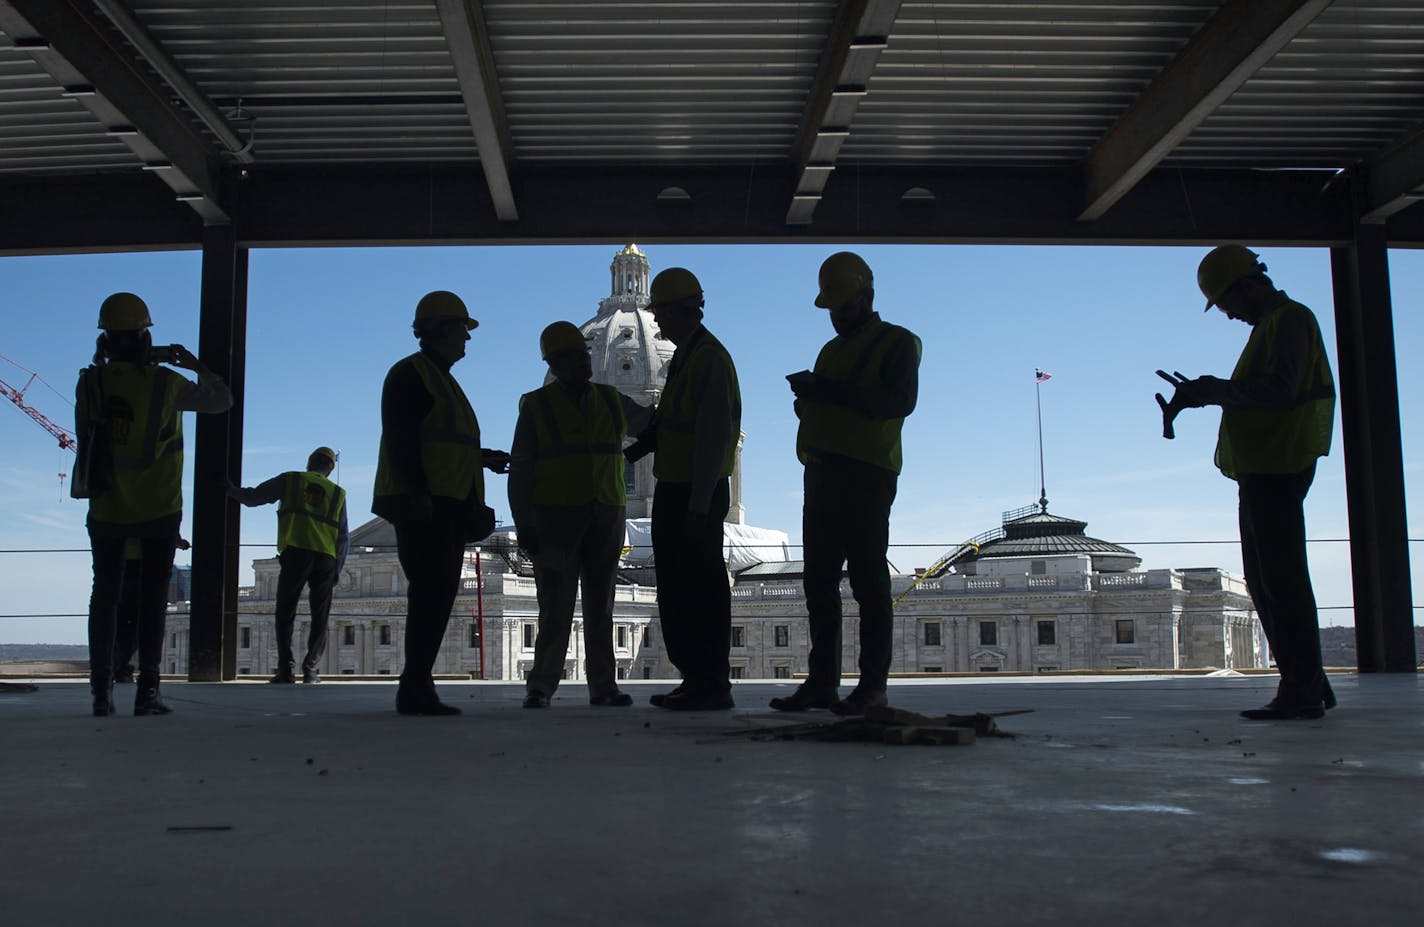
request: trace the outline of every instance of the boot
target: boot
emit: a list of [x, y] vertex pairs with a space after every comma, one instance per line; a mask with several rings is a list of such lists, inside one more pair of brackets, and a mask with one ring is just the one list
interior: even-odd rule
[[115, 715], [116, 711], [113, 699], [113, 681], [92, 680], [91, 685], [91, 691], [93, 695], [93, 716], [98, 717], [105, 717]]
[[134, 716], [163, 715], [171, 713], [173, 709], [165, 704], [160, 697], [157, 683], [147, 684], [142, 682], [139, 686], [135, 701]]

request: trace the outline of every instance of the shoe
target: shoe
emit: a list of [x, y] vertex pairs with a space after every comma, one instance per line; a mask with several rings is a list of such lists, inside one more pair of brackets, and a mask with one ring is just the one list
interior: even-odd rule
[[321, 678], [319, 672], [315, 669], [303, 669], [303, 684], [311, 685], [321, 683]]
[[1242, 718], [1250, 720], [1316, 720], [1324, 717], [1325, 711], [1323, 704], [1288, 706], [1273, 702], [1261, 708], [1244, 710], [1239, 713]]
[[278, 671], [268, 680], [269, 684], [295, 684], [295, 678], [292, 669], [283, 669]]
[[120, 669], [115, 672], [114, 681], [117, 683], [133, 683], [135, 680], [134, 670], [131, 667], [126, 669]]
[[665, 702], [667, 698], [683, 694], [685, 690], [685, 686], [680, 684], [670, 691], [666, 693], [658, 693], [650, 696], [649, 703], [655, 707], [665, 707]]
[[1323, 706], [1325, 710], [1330, 710], [1336, 707], [1337, 700], [1327, 680], [1325, 685], [1323, 699]]
[[810, 709], [829, 709], [838, 700], [836, 687], [812, 686], [808, 683], [803, 683], [789, 696], [772, 698], [769, 703], [772, 709], [787, 712], [798, 712]]
[[868, 707], [882, 707], [888, 704], [887, 696], [884, 689], [863, 687], [858, 685], [845, 699], [838, 700], [829, 706], [831, 712], [841, 716], [858, 716], [863, 714]]
[[633, 705], [633, 698], [627, 693], [616, 689], [611, 692], [596, 696], [590, 696], [590, 705], [597, 706], [624, 707]]
[[678, 711], [702, 711], [727, 710], [736, 707], [731, 692], [723, 693], [696, 694], [685, 691], [676, 695], [668, 694], [662, 701], [659, 707], [669, 710]]
[[441, 702], [433, 691], [421, 693], [417, 695], [404, 695], [398, 690], [396, 701], [396, 709], [399, 714], [410, 716], [451, 716], [461, 714], [461, 710], [457, 707]]
[[116, 715], [116, 708], [113, 699], [112, 686], [105, 693], [94, 695], [92, 708], [94, 717], [104, 717]]
[[157, 687], [145, 687], [141, 686], [136, 697], [134, 709], [134, 716], [163, 715], [172, 713], [173, 709], [165, 704], [161, 699]]
[[526, 695], [523, 701], [523, 707], [527, 709], [546, 709], [550, 707], [550, 700], [548, 696], [540, 692], [534, 691], [530, 691]]

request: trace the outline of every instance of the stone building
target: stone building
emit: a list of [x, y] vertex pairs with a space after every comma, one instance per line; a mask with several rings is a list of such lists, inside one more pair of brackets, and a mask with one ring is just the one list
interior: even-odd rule
[[[1128, 548], [1086, 536], [1084, 522], [1051, 514], [1041, 505], [1005, 514], [1003, 524], [914, 575], [895, 577], [896, 610], [893, 673], [1032, 672], [1137, 668], [1237, 668], [1266, 665], [1264, 641], [1241, 579], [1217, 569], [1140, 571], [1140, 558]], [[793, 678], [807, 669], [808, 631], [800, 563], [790, 560], [786, 534], [745, 525], [739, 440], [725, 535], [729, 571], [734, 575], [731, 666], [736, 678]], [[501, 529], [467, 556], [464, 580], [434, 672], [487, 679], [521, 680], [532, 663], [538, 611], [531, 565], [520, 555], [512, 529]], [[349, 558], [335, 594], [323, 675], [399, 675], [403, 656], [405, 585], [390, 524], [376, 518], [353, 531]], [[650, 269], [645, 253], [630, 243], [612, 259], [610, 293], [581, 327], [590, 344], [595, 381], [613, 385], [641, 403], [654, 403], [661, 393], [674, 346], [659, 335], [648, 305]], [[628, 543], [615, 602], [615, 652], [619, 678], [674, 678], [661, 645], [647, 531], [654, 484], [651, 455], [627, 468]], [[238, 674], [267, 676], [276, 670], [273, 618], [278, 561], [270, 558], [254, 562], [255, 584], [239, 597]], [[179, 604], [172, 615], [165, 669], [179, 674], [187, 671], [186, 605]], [[845, 582], [844, 669], [854, 672], [857, 656], [856, 607]], [[567, 679], [583, 678], [582, 622], [577, 613], [566, 665]], [[306, 602], [298, 615], [296, 648], [304, 647]]]

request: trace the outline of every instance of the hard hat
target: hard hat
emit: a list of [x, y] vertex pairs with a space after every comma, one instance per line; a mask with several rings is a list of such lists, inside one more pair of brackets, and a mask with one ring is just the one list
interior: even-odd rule
[[672, 267], [659, 272], [652, 281], [648, 309], [655, 309], [661, 305], [703, 298], [703, 291], [699, 281], [690, 271], [679, 267]]
[[324, 457], [329, 460], [334, 464], [337, 458], [337, 453], [330, 448], [323, 446], [315, 449], [308, 458], [313, 459], [320, 457]]
[[540, 335], [540, 347], [542, 359], [548, 361], [551, 356], [565, 350], [574, 349], [587, 350], [588, 342], [579, 328], [572, 323], [565, 321], [557, 321], [547, 326]]
[[414, 320], [416, 324], [429, 320], [459, 319], [464, 322], [467, 330], [474, 330], [480, 324], [471, 317], [465, 304], [456, 294], [445, 290], [437, 290], [426, 294], [420, 300], [417, 306]]
[[1211, 309], [1231, 286], [1244, 277], [1263, 272], [1267, 269], [1256, 253], [1238, 244], [1227, 244], [1213, 249], [1200, 262], [1197, 273], [1198, 286], [1207, 301], [1203, 311]]
[[844, 251], [832, 254], [822, 263], [818, 276], [820, 290], [814, 302], [816, 306], [828, 309], [839, 308], [864, 289], [873, 286], [873, 276], [869, 267], [860, 256], [852, 252]]
[[109, 331], [139, 331], [152, 325], [150, 314], [145, 302], [135, 294], [124, 292], [117, 292], [107, 297], [101, 305], [97, 327]]

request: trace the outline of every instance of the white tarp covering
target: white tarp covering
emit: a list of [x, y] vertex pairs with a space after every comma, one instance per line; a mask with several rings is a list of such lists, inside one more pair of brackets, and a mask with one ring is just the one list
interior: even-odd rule
[[[785, 562], [791, 560], [789, 538], [787, 532], [746, 525], [723, 523], [723, 553], [728, 569], [734, 573], [762, 562]], [[626, 520], [625, 546], [632, 547], [624, 558], [630, 562], [645, 562], [652, 559], [651, 518], [639, 518]]]

